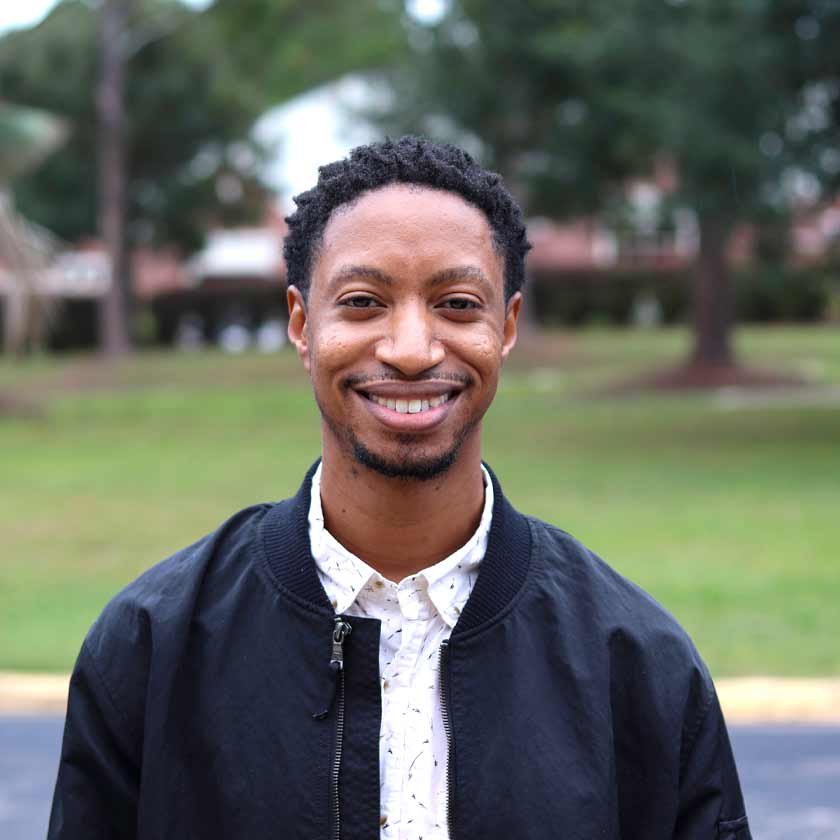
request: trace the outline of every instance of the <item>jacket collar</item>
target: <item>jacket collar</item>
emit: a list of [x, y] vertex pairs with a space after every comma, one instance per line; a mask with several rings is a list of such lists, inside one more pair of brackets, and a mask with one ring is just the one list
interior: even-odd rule
[[[487, 548], [475, 586], [453, 631], [453, 637], [470, 631], [497, 617], [511, 602], [524, 583], [529, 569], [531, 550], [530, 528], [525, 517], [513, 508], [504, 496], [494, 472], [485, 464], [493, 485], [494, 497], [493, 513]], [[317, 460], [309, 469], [296, 495], [271, 507], [262, 521], [259, 540], [269, 572], [280, 589], [304, 606], [332, 616], [333, 609], [320, 582], [310, 549], [308, 516], [312, 477], [318, 465]]]

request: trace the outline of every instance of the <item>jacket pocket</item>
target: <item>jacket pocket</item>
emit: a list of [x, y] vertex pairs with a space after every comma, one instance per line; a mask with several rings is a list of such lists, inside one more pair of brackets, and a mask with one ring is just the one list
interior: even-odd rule
[[748, 824], [747, 816], [734, 820], [722, 820], [718, 822], [717, 831], [717, 840], [752, 840]]

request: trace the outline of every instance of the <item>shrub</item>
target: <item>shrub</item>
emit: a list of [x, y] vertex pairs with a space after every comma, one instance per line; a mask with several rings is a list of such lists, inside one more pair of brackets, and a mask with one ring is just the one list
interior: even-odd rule
[[[687, 270], [654, 273], [633, 271], [542, 273], [530, 277], [528, 290], [534, 297], [537, 321], [546, 326], [577, 326], [590, 323], [630, 324], [637, 300], [654, 298], [658, 303], [664, 323], [687, 320], [690, 310], [690, 274]], [[737, 321], [745, 323], [787, 322], [815, 322], [828, 316], [832, 287], [840, 290], [840, 270], [827, 265], [796, 267], [759, 265], [734, 272]]]

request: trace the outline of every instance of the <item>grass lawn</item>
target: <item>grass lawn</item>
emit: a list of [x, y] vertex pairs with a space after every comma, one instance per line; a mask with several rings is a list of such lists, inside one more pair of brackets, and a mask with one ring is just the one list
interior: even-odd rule
[[[840, 328], [748, 329], [738, 334], [741, 356], [752, 364], [804, 374], [821, 389], [782, 397], [732, 395], [607, 397], [609, 383], [680, 357], [688, 338], [682, 330], [636, 332], [601, 330], [555, 333], [516, 352], [485, 425], [485, 453], [516, 506], [567, 529], [659, 599], [688, 628], [715, 675], [840, 673]], [[143, 569], [211, 529], [239, 507], [292, 494], [319, 449], [319, 422], [306, 381], [291, 350], [274, 357], [249, 356], [144, 354], [113, 368], [82, 358], [0, 364], [0, 391], [43, 401], [43, 416], [0, 420], [0, 669], [65, 670], [71, 667], [85, 631], [110, 596]]]

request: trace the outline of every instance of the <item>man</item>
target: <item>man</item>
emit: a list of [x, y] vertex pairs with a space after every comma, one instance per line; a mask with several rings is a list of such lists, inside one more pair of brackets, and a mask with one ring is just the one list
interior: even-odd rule
[[109, 604], [84, 643], [71, 683], [66, 729], [50, 828], [51, 838], [400, 838], [619, 840], [748, 840], [750, 835], [726, 731], [708, 672], [685, 634], [665, 611], [565, 533], [514, 511], [481, 456], [481, 423], [496, 390], [501, 364], [515, 344], [527, 243], [521, 213], [500, 181], [457, 148], [405, 138], [356, 149], [349, 159], [322, 168], [317, 186], [298, 198], [286, 243], [290, 338], [308, 371], [322, 420], [322, 455], [293, 499], [241, 511], [216, 531], [146, 573]]

